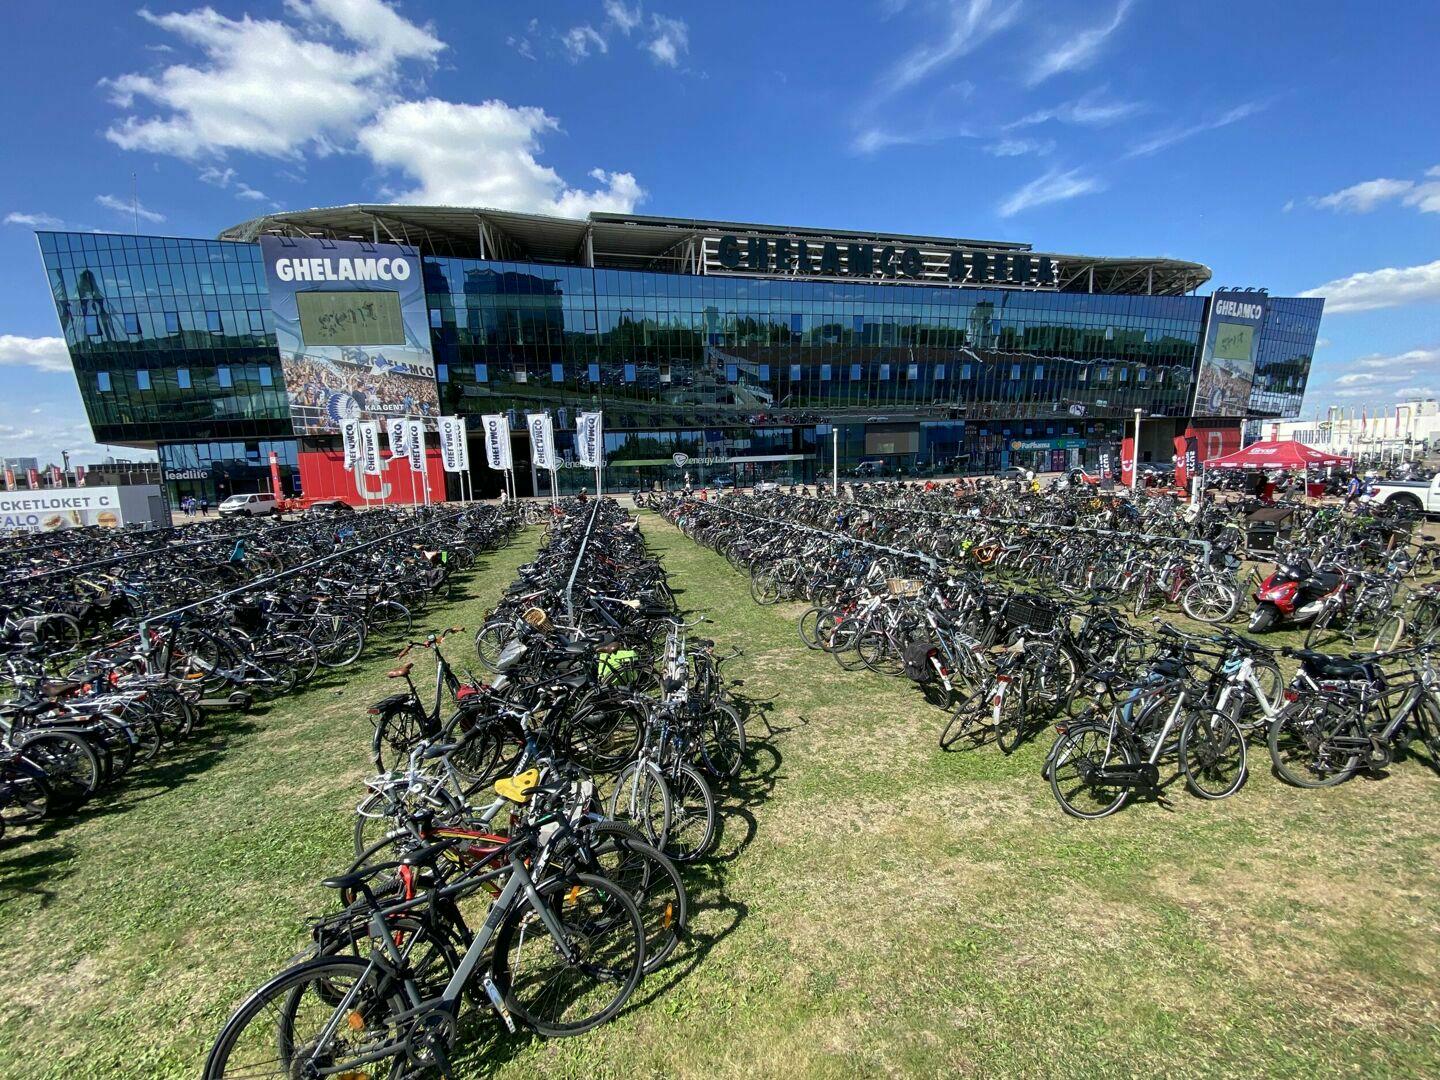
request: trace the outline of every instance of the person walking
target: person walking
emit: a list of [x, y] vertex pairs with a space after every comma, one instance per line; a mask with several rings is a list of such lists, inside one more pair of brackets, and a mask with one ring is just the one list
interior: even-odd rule
[[1361, 493], [1362, 485], [1360, 475], [1356, 474], [1351, 476], [1346, 488], [1343, 506], [1346, 509], [1350, 509], [1359, 498]]
[[208, 515], [210, 501], [208, 495], [206, 495], [201, 497], [200, 508], [202, 517]]

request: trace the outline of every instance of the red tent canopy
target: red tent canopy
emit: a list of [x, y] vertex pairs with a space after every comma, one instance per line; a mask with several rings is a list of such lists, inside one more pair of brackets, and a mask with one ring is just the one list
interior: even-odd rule
[[1226, 456], [1211, 459], [1204, 462], [1204, 468], [1298, 469], [1308, 467], [1350, 466], [1352, 462], [1350, 458], [1324, 453], [1296, 441], [1267, 440], [1254, 443]]

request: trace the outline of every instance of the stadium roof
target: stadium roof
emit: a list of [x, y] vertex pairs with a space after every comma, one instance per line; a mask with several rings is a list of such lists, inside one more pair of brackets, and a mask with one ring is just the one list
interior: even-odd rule
[[[942, 249], [967, 248], [1007, 253], [1032, 252], [1031, 245], [1012, 242], [678, 218], [592, 212], [583, 220], [482, 208], [376, 204], [348, 205], [272, 213], [237, 224], [221, 233], [219, 239], [250, 242], [265, 234], [408, 243], [431, 255], [575, 264], [626, 269], [654, 269], [696, 273], [702, 237], [721, 235], [762, 235], [844, 243], [859, 242]], [[1210, 268], [1198, 263], [1162, 258], [1117, 258], [1051, 254], [1060, 266], [1059, 289], [1070, 292], [1180, 294], [1191, 292], [1211, 278]]]

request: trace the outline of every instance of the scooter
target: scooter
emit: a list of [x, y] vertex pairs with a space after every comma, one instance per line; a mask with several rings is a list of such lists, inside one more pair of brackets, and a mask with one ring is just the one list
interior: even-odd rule
[[1335, 571], [1316, 569], [1303, 559], [1292, 563], [1280, 564], [1253, 595], [1257, 605], [1248, 623], [1249, 633], [1263, 633], [1281, 626], [1307, 626], [1334, 602], [1331, 598], [1342, 592], [1346, 586], [1345, 575]]

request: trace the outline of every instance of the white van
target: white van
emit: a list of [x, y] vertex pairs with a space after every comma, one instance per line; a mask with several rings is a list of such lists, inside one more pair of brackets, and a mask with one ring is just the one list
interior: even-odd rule
[[279, 513], [279, 504], [272, 494], [266, 493], [235, 494], [224, 500], [217, 508], [220, 516], [258, 516]]

